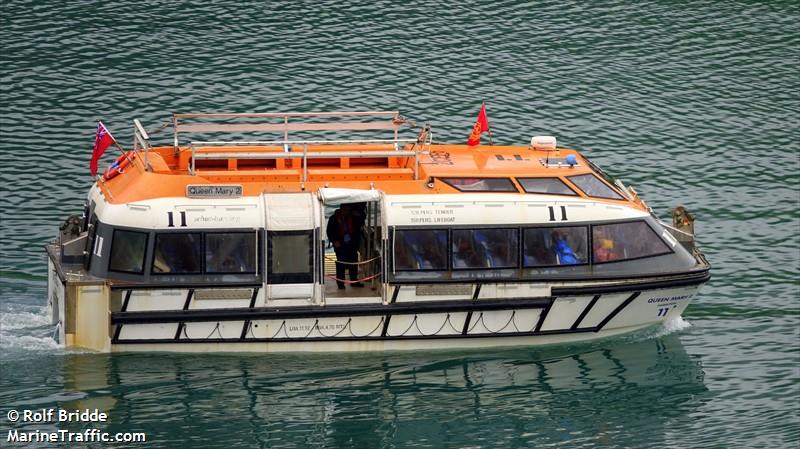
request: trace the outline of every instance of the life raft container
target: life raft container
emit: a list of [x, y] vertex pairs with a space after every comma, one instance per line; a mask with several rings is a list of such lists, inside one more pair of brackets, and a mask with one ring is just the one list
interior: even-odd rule
[[132, 160], [135, 159], [136, 155], [134, 152], [128, 152], [124, 154], [119, 156], [106, 170], [103, 175], [103, 180], [107, 181], [113, 178], [119, 174], [124, 172], [125, 169], [130, 165]]

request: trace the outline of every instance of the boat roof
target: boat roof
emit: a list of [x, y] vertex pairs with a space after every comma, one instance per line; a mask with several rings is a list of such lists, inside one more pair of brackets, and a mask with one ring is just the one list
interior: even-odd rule
[[[241, 196], [256, 196], [266, 192], [312, 192], [324, 187], [380, 190], [387, 194], [521, 193], [526, 194], [545, 193], [530, 188], [531, 178], [543, 178], [557, 184], [563, 183], [573, 197], [626, 205], [643, 210], [647, 208], [632, 189], [608, 181], [595, 165], [575, 150], [555, 146], [555, 138], [533, 139], [530, 145], [477, 145], [433, 143], [430, 125], [419, 126], [396, 111], [369, 111], [363, 112], [212, 114], [175, 114], [172, 119], [173, 141], [171, 146], [153, 146], [147, 133], [138, 120], [134, 120], [134, 148], [128, 155], [132, 162], [122, 173], [109, 179], [101, 177], [96, 185], [109, 203], [130, 203], [158, 198], [190, 196], [189, 186], [241, 186]], [[616, 193], [605, 197], [588, 195], [585, 186], [578, 183], [582, 175], [588, 175]], [[186, 135], [206, 134], [232, 133], [235, 137], [224, 140], [186, 140]], [[251, 136], [242, 138], [241, 133], [279, 134], [278, 138], [258, 141]], [[299, 133], [321, 133], [335, 133], [333, 137], [294, 137]], [[377, 131], [390, 134], [381, 138], [364, 138], [362, 134]], [[417, 134], [408, 138], [401, 137], [401, 130], [414, 130]]]

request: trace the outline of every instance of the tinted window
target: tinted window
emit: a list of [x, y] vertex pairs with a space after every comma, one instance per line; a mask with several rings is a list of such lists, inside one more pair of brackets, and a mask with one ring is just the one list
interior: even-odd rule
[[652, 256], [671, 252], [667, 246], [643, 220], [638, 222], [621, 223], [593, 226], [593, 261], [597, 263], [608, 262]]
[[205, 251], [206, 272], [211, 273], [255, 273], [256, 247], [256, 233], [212, 233], [206, 234]]
[[272, 231], [268, 232], [269, 242], [269, 260], [268, 264], [269, 270], [269, 283], [275, 284], [282, 283], [313, 283], [313, 255], [312, 251], [313, 231], [308, 231], [296, 231], [276, 232]]
[[453, 268], [508, 268], [517, 266], [517, 250], [518, 234], [517, 229], [476, 229], [474, 230], [453, 230], [453, 242], [452, 246], [453, 256]]
[[455, 188], [461, 191], [480, 191], [484, 192], [488, 191], [501, 192], [517, 192], [517, 191], [510, 179], [504, 178], [442, 178], [441, 180]]
[[527, 193], [538, 193], [564, 195], [575, 195], [577, 194], [558, 178], [517, 178], [518, 181]]
[[587, 196], [600, 198], [615, 199], [623, 199], [623, 197], [592, 174], [583, 174], [585, 175], [580, 175], [568, 177], [568, 179], [582, 190]]
[[523, 261], [523, 266], [530, 267], [584, 264], [588, 262], [587, 240], [588, 232], [586, 227], [549, 227], [547, 228], [529, 228], [524, 230]]
[[152, 273], [176, 273], [189, 274], [201, 272], [201, 235], [196, 233], [162, 234], [156, 236], [153, 265]]
[[110, 271], [137, 273], [141, 274], [143, 271], [144, 260], [147, 243], [147, 234], [140, 232], [118, 230], [114, 230], [111, 251], [109, 266]]
[[447, 270], [447, 230], [399, 230], [395, 232], [394, 247], [394, 266], [396, 270]]

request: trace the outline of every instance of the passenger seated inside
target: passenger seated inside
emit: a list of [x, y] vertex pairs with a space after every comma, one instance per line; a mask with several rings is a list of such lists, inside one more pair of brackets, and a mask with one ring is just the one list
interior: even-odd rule
[[442, 269], [446, 268], [446, 256], [441, 252], [440, 243], [437, 239], [429, 234], [426, 234], [421, 240], [420, 256], [421, 256], [421, 269]]
[[615, 252], [615, 244], [613, 240], [607, 238], [595, 242], [594, 249], [594, 256], [595, 262], [604, 262], [611, 261], [619, 259], [619, 255]]
[[607, 262], [622, 259], [618, 244], [616, 245], [615, 240], [605, 229], [597, 227], [595, 230], [595, 234], [593, 239], [594, 243], [594, 262]]
[[578, 259], [573, 250], [569, 245], [564, 237], [556, 234], [556, 239], [554, 247], [555, 252], [557, 260], [560, 265], [573, 265], [578, 263]]
[[486, 254], [486, 264], [490, 267], [495, 267], [496, 265], [493, 255], [493, 253], [490, 248], [489, 237], [483, 232], [475, 230], [473, 233], [474, 242], [478, 245], [480, 245], [481, 251], [482, 253]]
[[487, 238], [485, 247], [490, 267], [499, 268], [515, 267], [517, 264], [517, 246], [518, 236], [516, 230], [506, 229], [494, 229], [485, 231]]
[[394, 255], [396, 268], [403, 270], [443, 270], [447, 268], [447, 230], [404, 230], [397, 232]]
[[481, 268], [486, 267], [486, 258], [481, 255], [469, 235], [464, 235], [456, 237], [454, 232], [453, 268]]
[[529, 242], [526, 243], [526, 251], [523, 257], [524, 261], [524, 266], [528, 267], [557, 265], [557, 263], [555, 255], [547, 250], [544, 245], [539, 242]]

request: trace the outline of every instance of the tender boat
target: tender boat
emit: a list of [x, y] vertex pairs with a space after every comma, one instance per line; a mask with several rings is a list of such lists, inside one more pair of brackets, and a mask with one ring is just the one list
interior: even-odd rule
[[682, 208], [674, 210], [672, 226], [659, 220], [632, 187], [615, 180], [575, 150], [557, 147], [554, 137], [537, 136], [520, 146], [448, 144], [433, 143], [431, 127], [419, 126], [395, 112], [359, 112], [216, 114], [174, 114], [170, 146], [154, 146], [141, 123], [134, 119], [133, 144], [91, 187], [83, 214], [67, 218], [57, 239], [48, 244], [48, 300], [60, 344], [103, 351], [369, 351], [549, 344], [595, 339], [638, 330], [679, 317], [709, 278], [709, 264], [695, 245], [692, 215]]

